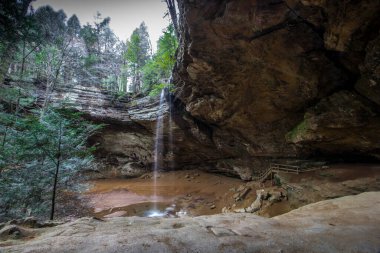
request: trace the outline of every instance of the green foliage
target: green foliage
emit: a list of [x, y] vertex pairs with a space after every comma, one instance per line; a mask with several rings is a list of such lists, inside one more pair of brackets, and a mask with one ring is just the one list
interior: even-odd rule
[[90, 24], [86, 24], [81, 30], [80, 33], [85, 43], [86, 48], [89, 54], [93, 53], [95, 51], [95, 47], [97, 40], [96, 30]]
[[81, 31], [81, 27], [80, 22], [77, 16], [75, 14], [71, 16], [67, 22], [68, 32], [71, 35], [77, 37], [79, 36]]
[[143, 90], [145, 93], [149, 93], [153, 90], [156, 89], [153, 93], [157, 92], [157, 87], [156, 85], [163, 82], [167, 82], [170, 77], [173, 68], [176, 61], [175, 55], [178, 46], [178, 42], [172, 25], [169, 25], [160, 38], [158, 42], [158, 48], [156, 53], [153, 57], [143, 68]]
[[274, 185], [278, 186], [279, 187], [283, 186], [282, 185], [281, 178], [277, 175], [275, 175], [274, 178]]
[[15, 54], [17, 53], [18, 45], [21, 41], [29, 41], [31, 33], [29, 33], [30, 24], [31, 24], [30, 20], [31, 16], [28, 12], [29, 5], [33, 0], [8, 0], [4, 1], [0, 1], [0, 42], [1, 46], [0, 55], [0, 83], [5, 79], [9, 65], [13, 59]]
[[178, 45], [178, 42], [172, 25], [169, 25], [162, 36], [160, 38], [158, 42], [158, 49], [156, 55], [157, 60], [158, 64], [165, 73], [165, 75], [169, 76], [171, 72], [176, 60], [175, 55]]
[[147, 32], [147, 28], [144, 22], [140, 26], [140, 27], [135, 29], [126, 44], [127, 49], [124, 56], [128, 64], [127, 65], [129, 72], [129, 74], [132, 78], [131, 84], [131, 88], [132, 92], [136, 93], [140, 91], [141, 87], [141, 78], [144, 67], [150, 58], [150, 44], [149, 35]]
[[159, 83], [163, 76], [162, 70], [159, 65], [158, 62], [155, 57], [147, 63], [143, 68], [142, 73], [143, 71], [143, 84], [142, 91], [146, 94], [147, 94], [152, 90], [153, 86]]
[[170, 91], [173, 91], [173, 86], [170, 84], [164, 83], [160, 83], [162, 84], [158, 84], [154, 85], [149, 93], [149, 97], [150, 95], [151, 97], [159, 95], [161, 93], [162, 89], [169, 88]]
[[[103, 126], [94, 125], [82, 118], [80, 113], [76, 112], [69, 108], [61, 107], [51, 107], [42, 111], [36, 109], [33, 113], [23, 114], [20, 109], [15, 111], [9, 111], [4, 108], [12, 108], [4, 101], [9, 101], [11, 104], [21, 100], [20, 93], [10, 89], [8, 99], [1, 99], [6, 106], [2, 106], [0, 113], [0, 190], [2, 194], [0, 198], [0, 218], [17, 218], [27, 215], [46, 216], [48, 210], [52, 208], [51, 198], [57, 186], [61, 186], [67, 183], [78, 171], [91, 163], [93, 147], [86, 147], [86, 140]], [[57, 184], [52, 183], [57, 175]]]
[[92, 66], [97, 63], [99, 59], [98, 58], [96, 55], [91, 54], [86, 57], [84, 57], [84, 67], [87, 68], [91, 67]]
[[37, 21], [37, 25], [39, 30], [41, 34], [44, 39], [45, 43], [51, 43], [58, 47], [64, 46], [65, 38], [65, 33], [67, 29], [66, 22], [66, 15], [62, 10], [56, 11], [48, 5], [38, 8], [35, 13], [34, 16]]
[[297, 137], [301, 136], [306, 132], [308, 128], [308, 124], [307, 124], [306, 120], [304, 120], [298, 125], [296, 127], [286, 134], [286, 140], [289, 141], [294, 141], [298, 138]]
[[140, 42], [141, 42], [140, 36], [137, 29], [135, 29], [131, 36], [130, 40], [127, 43], [127, 50], [125, 54], [125, 57], [126, 59], [129, 63], [131, 67], [134, 67], [138, 65], [141, 52]]
[[160, 83], [162, 84], [158, 84], [154, 85], [149, 93], [149, 96], [156, 96], [162, 92], [160, 91], [166, 87], [168, 87], [168, 84]]

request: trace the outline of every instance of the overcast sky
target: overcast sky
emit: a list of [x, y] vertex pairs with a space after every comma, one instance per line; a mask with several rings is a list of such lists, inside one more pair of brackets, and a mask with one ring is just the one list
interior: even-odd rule
[[167, 17], [164, 19], [163, 17], [166, 11], [166, 4], [160, 0], [38, 0], [33, 3], [33, 7], [36, 9], [41, 6], [48, 5], [52, 6], [56, 10], [63, 9], [68, 18], [73, 14], [77, 15], [82, 25], [86, 24], [88, 22], [92, 24], [93, 23], [95, 14], [99, 11], [104, 19], [106, 17], [111, 17], [110, 27], [120, 39], [124, 41], [129, 38], [135, 28], [139, 26], [142, 21], [146, 23], [154, 49], [156, 49], [156, 42], [161, 34], [163, 29], [168, 25], [169, 21]]

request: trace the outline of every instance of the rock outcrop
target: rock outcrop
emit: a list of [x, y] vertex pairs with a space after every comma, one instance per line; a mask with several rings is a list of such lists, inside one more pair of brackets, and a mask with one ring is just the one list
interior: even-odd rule
[[359, 155], [379, 157], [380, 153], [378, 140], [380, 136], [379, 27], [380, 1], [342, 1], [274, 0], [268, 1], [258, 0], [226, 1], [181, 0], [179, 5], [181, 21], [181, 44], [178, 55], [178, 62], [174, 72], [174, 79], [177, 86], [176, 97], [181, 100], [189, 114], [207, 126], [208, 141], [214, 144], [217, 151], [230, 159], [215, 161], [215, 168], [221, 171], [236, 171], [243, 179], [249, 179], [253, 173], [273, 159], [291, 159], [308, 156], [333, 156], [342, 158], [346, 156]]
[[[127, 96], [120, 97], [96, 87], [77, 86], [71, 87], [57, 87], [50, 97], [52, 103], [65, 101], [84, 114], [84, 117], [96, 122], [105, 124], [104, 130], [89, 140], [90, 144], [97, 146], [96, 156], [98, 161], [97, 166], [86, 172], [93, 178], [132, 177], [137, 177], [151, 171], [153, 166], [157, 119], [163, 116], [163, 135], [158, 137], [163, 144], [159, 156], [159, 169], [169, 170], [178, 169], [199, 168], [203, 165], [206, 170], [208, 164], [221, 158], [222, 154], [215, 152], [213, 144], [208, 140], [200, 129], [205, 127], [190, 116], [183, 109], [183, 105], [178, 102], [171, 104], [171, 95], [167, 93], [164, 103], [160, 106], [159, 98], [155, 97], [132, 98]], [[43, 89], [39, 88], [37, 91], [43, 95]], [[237, 173], [225, 172], [233, 175]], [[203, 140], [201, 144], [198, 139]]]
[[[323, 201], [294, 210], [286, 214], [269, 219], [251, 214], [224, 214], [208, 216], [176, 218], [143, 218], [139, 217], [117, 218], [111, 218], [104, 221], [90, 218], [83, 218], [73, 222], [51, 228], [35, 229], [22, 228], [25, 237], [20, 237], [0, 242], [0, 251], [5, 253], [30, 252], [48, 253], [63, 252], [229, 252], [360, 252], [378, 252], [380, 245], [378, 236], [380, 232], [378, 211], [380, 207], [380, 192], [370, 192], [358, 195]], [[12, 228], [18, 231], [22, 229]]]

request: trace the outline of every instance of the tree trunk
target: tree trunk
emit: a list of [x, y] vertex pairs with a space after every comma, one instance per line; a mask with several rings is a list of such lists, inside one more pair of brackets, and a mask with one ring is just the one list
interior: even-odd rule
[[56, 168], [54, 178], [53, 190], [52, 197], [52, 203], [50, 216], [50, 220], [53, 220], [54, 218], [55, 209], [56, 193], [58, 180], [58, 176], [60, 164], [60, 163], [59, 159], [56, 165]]
[[62, 132], [62, 120], [60, 123], [59, 135], [58, 144], [57, 149], [58, 147], [57, 154], [57, 159], [55, 173], [54, 178], [53, 189], [51, 205], [50, 220], [53, 220], [54, 218], [55, 209], [56, 195], [58, 180], [59, 171], [60, 167], [61, 155], [61, 150]]
[[25, 61], [26, 59], [25, 55], [26, 43], [24, 39], [23, 44], [22, 58], [21, 73], [21, 80], [23, 77], [25, 65]]
[[175, 2], [177, 0], [165, 0], [165, 1], [167, 4], [168, 10], [172, 21], [177, 38], [179, 38], [180, 33], [179, 32], [179, 27], [177, 14]]

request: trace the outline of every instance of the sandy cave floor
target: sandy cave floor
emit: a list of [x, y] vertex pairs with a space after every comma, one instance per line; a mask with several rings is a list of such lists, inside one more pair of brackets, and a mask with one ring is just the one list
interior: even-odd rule
[[[208, 215], [221, 213], [223, 208], [230, 210], [247, 207], [256, 199], [256, 190], [263, 189], [283, 192], [287, 197], [275, 202], [264, 202], [261, 210], [256, 213], [265, 217], [273, 217], [290, 211], [304, 205], [327, 199], [356, 194], [363, 192], [380, 190], [380, 165], [372, 164], [336, 164], [327, 169], [303, 173], [298, 175], [290, 174], [279, 174], [281, 181], [281, 186], [273, 186], [274, 182], [269, 180], [262, 184], [251, 182], [247, 182], [234, 178], [204, 172], [196, 170], [164, 172], [160, 173], [157, 179], [156, 198], [154, 194], [153, 180], [150, 174], [134, 179], [102, 179], [90, 181], [88, 190], [81, 194], [65, 193], [59, 204], [60, 208], [59, 217], [70, 217], [93, 216], [98, 218], [128, 216], [146, 216], [148, 210], [157, 209], [163, 211], [167, 208], [172, 209], [171, 214], [178, 212], [191, 216]], [[248, 192], [243, 199], [236, 201], [236, 194], [248, 188]]]

